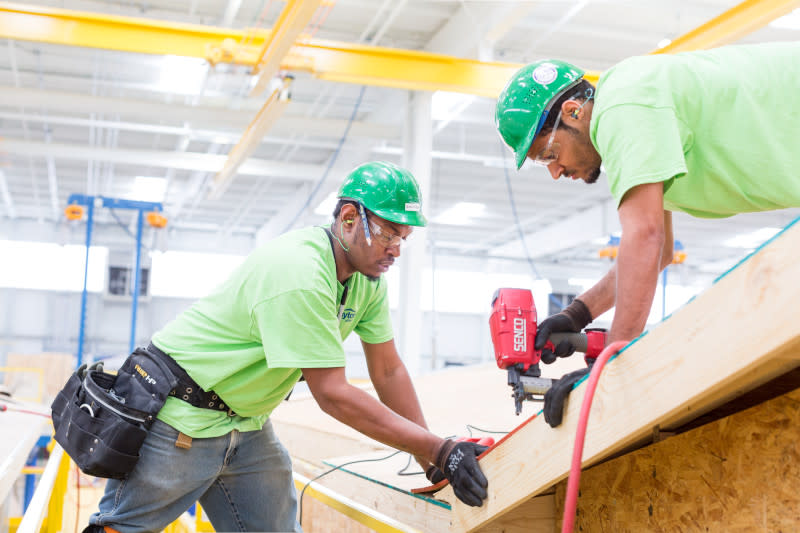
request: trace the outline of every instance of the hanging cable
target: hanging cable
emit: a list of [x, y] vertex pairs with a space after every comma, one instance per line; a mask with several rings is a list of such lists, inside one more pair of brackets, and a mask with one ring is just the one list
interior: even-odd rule
[[[503, 167], [507, 189], [510, 204], [515, 223], [517, 229], [520, 242], [521, 242], [526, 259], [532, 270], [536, 279], [544, 280], [535, 265], [529, 252], [520, 220], [517, 211], [510, 178], [507, 165], [505, 146], [500, 142], [501, 151], [503, 162]], [[556, 298], [550, 292], [549, 297], [550, 302], [556, 306], [559, 310], [564, 308], [563, 303]]]
[[331, 157], [328, 164], [321, 177], [317, 182], [308, 197], [306, 201], [295, 216], [283, 230], [281, 233], [287, 232], [302, 215], [309, 205], [327, 178], [330, 171], [340, 154], [343, 145], [347, 138], [360, 106], [367, 86], [362, 86], [358, 96], [343, 134], [339, 141], [337, 147]]
[[303, 509], [302, 502], [304, 493], [311, 483], [321, 478], [322, 477], [342, 468], [342, 467], [358, 463], [371, 462], [377, 462], [386, 460], [403, 452], [399, 450], [387, 456], [375, 459], [365, 459], [352, 461], [344, 463], [328, 470], [308, 481], [304, 486], [300, 493], [298, 505], [299, 505], [298, 512], [298, 523], [302, 524], [302, 519]]

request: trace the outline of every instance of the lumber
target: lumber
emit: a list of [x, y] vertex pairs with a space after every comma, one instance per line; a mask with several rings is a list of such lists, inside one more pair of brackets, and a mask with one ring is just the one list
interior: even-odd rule
[[[800, 299], [800, 285], [795, 277], [800, 260], [800, 225], [794, 223], [716, 282], [713, 286], [630, 345], [606, 366], [595, 395], [584, 448], [583, 463], [585, 468], [613, 455], [645, 443], [656, 427], [667, 429], [682, 424], [800, 364], [800, 325], [793, 310]], [[585, 381], [573, 391], [565, 409], [564, 423], [553, 430], [540, 417], [522, 427], [480, 461], [489, 481], [489, 497], [481, 508], [472, 508], [458, 502], [453, 503], [453, 531], [475, 531], [564, 479], [568, 472], [579, 411], [585, 389]], [[443, 499], [453, 502], [451, 487], [440, 492]]]
[[[427, 498], [423, 498], [399, 491], [386, 485], [346, 472], [336, 471], [321, 478], [316, 482], [368, 508], [373, 509], [402, 523], [410, 528], [428, 533], [447, 533], [450, 528], [451, 511], [448, 505]], [[304, 499], [304, 506], [308, 499], [307, 495]]]
[[[797, 518], [800, 514], [800, 450], [796, 444], [800, 439], [800, 388], [780, 397], [633, 452], [589, 469], [581, 476], [581, 493], [578, 503], [575, 530], [586, 533], [611, 531], [619, 532], [703, 530], [720, 532], [737, 531], [792, 531], [797, 529]], [[557, 515], [560, 521], [563, 510], [566, 482], [557, 484], [556, 497]]]
[[[0, 429], [3, 435], [14, 437], [0, 439], [0, 506], [5, 502], [13, 484], [18, 478], [26, 461], [38, 438], [47, 432], [46, 426], [47, 422], [45, 417], [33, 414], [29, 414], [10, 410], [16, 408], [21, 404], [11, 404], [0, 397], [0, 404], [8, 407], [6, 411], [0, 412]], [[24, 403], [21, 407], [27, 407]]]

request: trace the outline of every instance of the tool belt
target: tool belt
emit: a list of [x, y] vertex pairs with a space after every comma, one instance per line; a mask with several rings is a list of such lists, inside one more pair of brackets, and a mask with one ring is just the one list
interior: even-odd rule
[[[84, 364], [72, 375], [52, 403], [52, 417], [56, 440], [84, 473], [97, 477], [123, 479], [133, 470], [139, 458], [139, 450], [158, 413], [170, 394], [195, 406], [217, 410], [228, 408], [213, 392], [207, 392], [200, 388], [172, 358], [151, 344], [147, 349], [137, 348], [125, 361], [116, 374], [105, 373], [100, 362], [88, 368]], [[234, 412], [228, 409], [227, 413], [231, 416]]]
[[236, 413], [226, 405], [220, 397], [212, 391], [206, 391], [200, 387], [172, 357], [150, 343], [147, 348], [148, 352], [162, 360], [170, 369], [177, 380], [177, 386], [169, 392], [169, 396], [172, 396], [182, 400], [196, 407], [226, 412], [230, 416], [234, 416]]

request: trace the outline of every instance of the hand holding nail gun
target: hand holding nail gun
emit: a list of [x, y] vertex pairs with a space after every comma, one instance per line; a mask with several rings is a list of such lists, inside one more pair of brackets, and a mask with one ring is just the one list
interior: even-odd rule
[[[511, 387], [517, 415], [521, 410], [523, 400], [545, 400], [544, 412], [546, 421], [554, 427], [561, 423], [564, 402], [573, 385], [585, 375], [606, 344], [606, 331], [601, 329], [589, 329], [580, 331], [593, 320], [584, 302], [577, 299], [559, 313], [552, 316], [537, 325], [537, 316], [532, 293], [527, 289], [502, 288], [497, 290], [493, 298], [490, 328], [498, 367], [508, 371], [508, 383]], [[567, 357], [577, 351], [583, 353], [588, 367], [565, 375], [560, 379], [541, 378], [539, 361], [549, 364], [555, 361], [557, 357]]]

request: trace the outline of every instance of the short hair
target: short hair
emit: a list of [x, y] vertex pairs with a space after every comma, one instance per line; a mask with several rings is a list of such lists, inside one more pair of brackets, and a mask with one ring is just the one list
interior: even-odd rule
[[[359, 207], [359, 202], [354, 200], [340, 198], [337, 203], [334, 209], [333, 214], [334, 219], [338, 218], [339, 215], [343, 206], [349, 204], [354, 205], [359, 212], [358, 205]], [[370, 210], [365, 207], [364, 209], [367, 216], [373, 213]]]
[[595, 87], [585, 79], [581, 79], [578, 83], [563, 94], [554, 102], [540, 132], [536, 136], [551, 132], [555, 124], [556, 119], [563, 103], [569, 100], [573, 100], [586, 101], [589, 96], [593, 97], [596, 92]]

